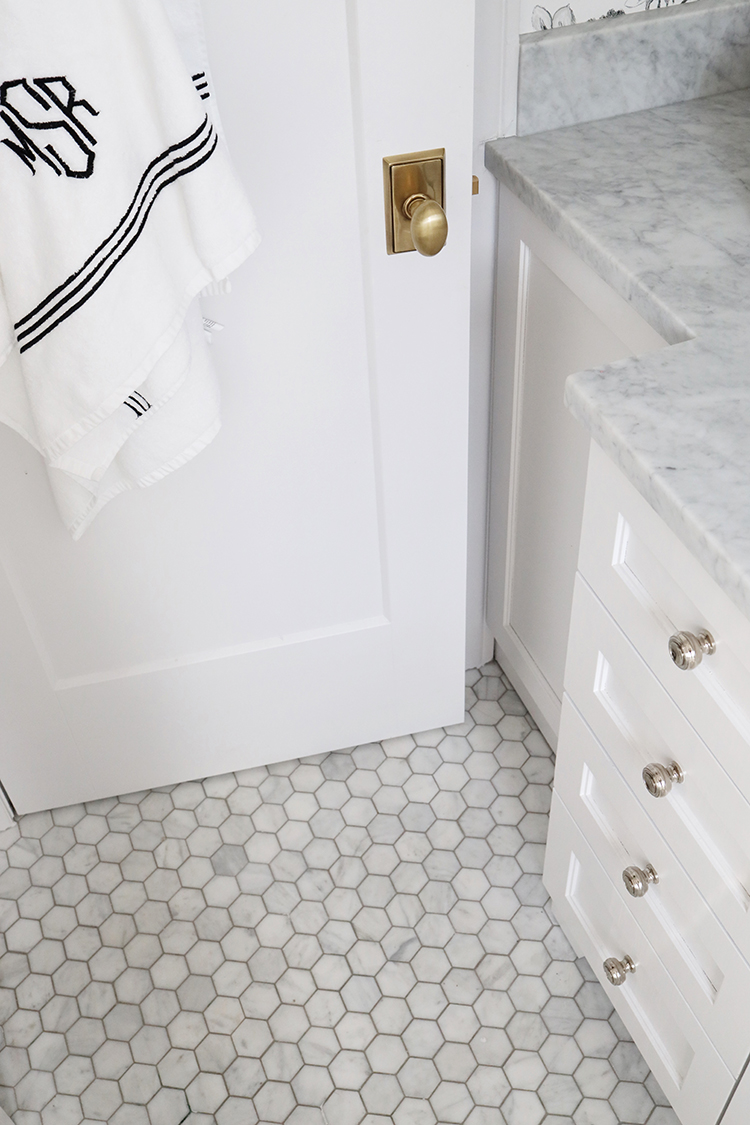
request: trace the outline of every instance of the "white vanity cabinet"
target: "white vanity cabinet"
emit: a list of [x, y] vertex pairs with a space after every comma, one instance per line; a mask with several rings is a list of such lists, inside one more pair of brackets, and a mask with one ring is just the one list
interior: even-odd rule
[[[731, 1098], [750, 1054], [750, 623], [601, 449], [592, 442], [573, 602], [553, 800], [544, 877], [558, 919], [577, 949], [589, 960], [684, 1125], [715, 1125], [729, 1101], [725, 1122], [747, 1121]], [[677, 667], [679, 634], [691, 668]], [[737, 1097], [750, 1107], [750, 1090], [739, 1084]]]
[[[548, 739], [558, 750], [544, 879], [560, 923], [579, 953], [586, 956], [684, 1125], [747, 1125], [750, 1120], [750, 854], [750, 622], [567, 410], [563, 392], [568, 375], [666, 346], [666, 342], [505, 187], [500, 187], [488, 604], [488, 616], [500, 659]], [[692, 644], [695, 667], [679, 669], [670, 648], [688, 665]]]
[[549, 742], [556, 744], [562, 699], [564, 667], [580, 533], [589, 442], [586, 433], [563, 406], [565, 379], [575, 372], [663, 347], [666, 341], [544, 225], [506, 186], [499, 189], [496, 322], [493, 386], [493, 437], [488, 589], [488, 622], [504, 665]]

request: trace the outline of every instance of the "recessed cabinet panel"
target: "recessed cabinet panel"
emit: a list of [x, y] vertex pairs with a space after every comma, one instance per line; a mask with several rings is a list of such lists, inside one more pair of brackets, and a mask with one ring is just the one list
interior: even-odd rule
[[[622, 778], [569, 699], [564, 696], [555, 787], [612, 882], [622, 902], [658, 952], [665, 967], [733, 1074], [739, 1072], [745, 1061], [750, 1033], [750, 968], [724, 930], [671, 849], [666, 844], [649, 817], [625, 785]], [[628, 872], [631, 893], [627, 889], [622, 872]]]
[[[641, 809], [655, 825], [745, 957], [750, 956], [750, 805], [647, 667], [585, 582], [577, 577], [565, 687], [579, 711], [606, 750]], [[665, 797], [654, 798], [643, 783], [642, 768], [652, 763], [667, 765], [676, 760], [685, 775], [682, 784], [673, 784]]]
[[509, 626], [529, 652], [557, 698], [561, 699], [574, 576], [578, 552], [588, 449], [587, 435], [564, 406], [564, 383], [570, 374], [598, 363], [615, 361], [629, 354], [627, 347], [583, 304], [540, 259], [528, 250], [525, 325], [519, 353], [523, 367], [523, 387], [518, 405], [515, 504], [516, 511], [513, 529], [511, 581], [508, 606]]
[[559, 719], [573, 583], [577, 562], [589, 447], [589, 436], [564, 406], [564, 387], [569, 374], [663, 346], [664, 340], [511, 194], [501, 188], [498, 234], [497, 314], [496, 318], [488, 604], [488, 621], [505, 665], [547, 738], [555, 744]]
[[[707, 1125], [717, 1121], [735, 1081], [664, 968], [653, 947], [623, 905], [617, 891], [557, 795], [553, 800], [544, 882], [554, 901], [554, 909], [562, 927], [583, 951], [684, 1125]], [[636, 968], [617, 989], [608, 983], [602, 964], [609, 957], [621, 958], [631, 956]]]

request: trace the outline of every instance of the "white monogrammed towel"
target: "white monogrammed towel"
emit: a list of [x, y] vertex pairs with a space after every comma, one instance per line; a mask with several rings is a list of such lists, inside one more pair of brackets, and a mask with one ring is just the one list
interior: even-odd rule
[[[210, 115], [211, 100], [197, 0], [185, 0], [179, 45], [161, 0], [0, 0], [0, 420], [16, 429], [42, 452], [63, 520], [77, 538], [108, 499], [127, 488], [151, 484], [191, 458], [212, 439], [219, 427], [218, 395], [194, 298], [203, 290], [221, 283], [258, 244], [254, 218]], [[196, 71], [185, 67], [194, 51]], [[178, 0], [167, 0], [174, 15]]]
[[163, 0], [165, 10], [173, 29], [184, 62], [203, 100], [211, 100], [211, 114], [213, 122], [221, 136], [222, 127], [212, 88], [209, 60], [204, 28], [202, 9], [202, 0]]

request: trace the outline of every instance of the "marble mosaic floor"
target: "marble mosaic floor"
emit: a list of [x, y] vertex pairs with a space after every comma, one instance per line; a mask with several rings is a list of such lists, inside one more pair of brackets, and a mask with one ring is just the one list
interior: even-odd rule
[[67, 1125], [106, 1121], [122, 1125], [245, 1125], [281, 1123], [288, 1125], [678, 1125], [676, 1118], [586, 963], [577, 960], [549, 909], [540, 879], [552, 773], [551, 753], [496, 664], [469, 674], [465, 724], [323, 756], [31, 816], [0, 836], [0, 1104], [18, 1125]]

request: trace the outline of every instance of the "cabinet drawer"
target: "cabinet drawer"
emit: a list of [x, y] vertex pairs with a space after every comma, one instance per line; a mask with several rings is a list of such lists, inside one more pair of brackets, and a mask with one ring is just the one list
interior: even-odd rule
[[[684, 1125], [714, 1125], [733, 1087], [733, 1078], [656, 955], [654, 949], [623, 904], [616, 889], [574, 823], [559, 796], [553, 798], [544, 877], [559, 922], [584, 953]], [[619, 988], [608, 984], [602, 962], [611, 956], [620, 959], [629, 954], [637, 968]]]
[[[750, 623], [640, 495], [597, 446], [592, 443], [579, 565], [581, 572], [665, 688], [714, 752], [742, 791], [750, 797]], [[716, 640], [716, 652], [690, 671], [677, 670], [669, 654], [669, 636], [687, 630], [694, 633], [707, 628]]]
[[[566, 695], [563, 704], [555, 789], [615, 887], [623, 903], [644, 932], [674, 982], [733, 1074], [737, 1075], [745, 1062], [750, 1035], [750, 967], [728, 936], [669, 847]], [[621, 873], [633, 864], [641, 872], [649, 867], [658, 874], [658, 883], [648, 885], [643, 897], [632, 897], [627, 890]]]
[[721, 1121], [721, 1125], [746, 1125], [750, 1119], [750, 1066], [745, 1072], [734, 1092], [726, 1112]]
[[[576, 584], [566, 675], [566, 691], [630, 787], [638, 803], [662, 835], [746, 959], [750, 960], [750, 805], [667, 694], [579, 574]], [[651, 762], [666, 764], [676, 761], [684, 771], [684, 781], [662, 798], [651, 797], [642, 780], [642, 768]]]

